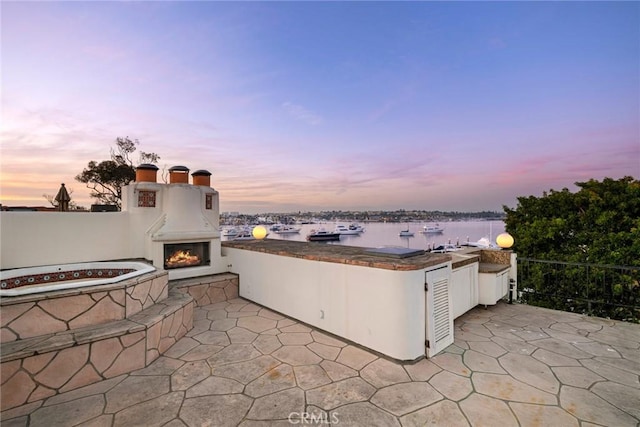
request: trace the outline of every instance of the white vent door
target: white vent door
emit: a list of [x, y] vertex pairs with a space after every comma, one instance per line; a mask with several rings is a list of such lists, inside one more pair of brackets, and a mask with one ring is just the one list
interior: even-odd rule
[[427, 271], [425, 279], [426, 286], [425, 299], [426, 340], [425, 343], [427, 357], [432, 357], [453, 343], [454, 338], [453, 323], [453, 312], [450, 288], [450, 269], [447, 265], [433, 270]]

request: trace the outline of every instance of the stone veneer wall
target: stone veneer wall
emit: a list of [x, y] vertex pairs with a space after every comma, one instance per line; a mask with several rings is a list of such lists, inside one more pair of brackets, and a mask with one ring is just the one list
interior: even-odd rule
[[167, 298], [168, 294], [168, 272], [155, 272], [112, 284], [12, 297], [4, 297], [0, 302], [0, 339], [2, 343], [70, 330], [127, 318]]
[[126, 319], [49, 335], [20, 340], [3, 344], [0, 369], [1, 380], [0, 389], [0, 410], [6, 410], [136, 370], [147, 366], [173, 345], [193, 327], [194, 300], [186, 294], [174, 291], [164, 300]]
[[211, 276], [200, 277], [171, 281], [172, 288], [190, 295], [196, 301], [196, 306], [203, 306], [239, 297], [239, 279], [238, 275], [230, 273], [224, 273]]
[[106, 379], [146, 367], [172, 346], [193, 327], [193, 310], [196, 305], [206, 305], [238, 297], [239, 277], [231, 273], [173, 281], [162, 289], [168, 288], [168, 297], [136, 313], [125, 319], [5, 343], [2, 347], [0, 370], [0, 410], [2, 411], [47, 398], [56, 394], [72, 390]]

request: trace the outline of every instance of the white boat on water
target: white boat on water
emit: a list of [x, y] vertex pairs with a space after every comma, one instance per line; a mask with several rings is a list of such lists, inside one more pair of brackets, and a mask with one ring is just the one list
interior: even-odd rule
[[283, 225], [273, 232], [280, 235], [289, 234], [296, 234], [300, 232], [301, 228], [298, 228], [286, 225]]
[[222, 235], [222, 236], [232, 238], [237, 236], [240, 232], [240, 230], [239, 229], [234, 227], [235, 228], [230, 228], [223, 230]]
[[421, 231], [420, 232], [420, 233], [425, 234], [442, 234], [445, 230], [437, 224], [433, 225], [425, 225]]
[[359, 229], [353, 228], [353, 229], [344, 225], [338, 225], [335, 226], [334, 232], [343, 235], [359, 235], [361, 231], [357, 230]]
[[361, 233], [365, 231], [364, 227], [355, 223], [353, 223], [348, 226], [349, 230], [353, 230], [359, 232], [357, 233]]
[[412, 237], [414, 236], [414, 232], [413, 232], [408, 229], [404, 230], [402, 230], [399, 232], [399, 236], [402, 237]]
[[451, 243], [446, 243], [433, 248], [430, 252], [433, 253], [444, 253], [453, 252], [461, 250], [461, 248]]
[[465, 244], [465, 246], [477, 247], [482, 248], [497, 248], [497, 245], [491, 242], [491, 241], [488, 237], [484, 237], [474, 242], [468, 241]]

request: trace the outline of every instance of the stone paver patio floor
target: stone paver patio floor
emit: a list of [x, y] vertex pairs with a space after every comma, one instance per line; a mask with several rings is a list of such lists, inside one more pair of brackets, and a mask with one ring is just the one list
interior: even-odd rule
[[488, 309], [476, 308], [455, 321], [455, 343], [432, 359], [403, 364], [389, 360], [239, 298], [195, 309], [193, 329], [149, 367], [1, 413], [3, 426], [230, 426], [327, 425], [350, 426], [594, 426], [638, 426], [640, 415], [640, 326], [522, 305], [499, 304]]

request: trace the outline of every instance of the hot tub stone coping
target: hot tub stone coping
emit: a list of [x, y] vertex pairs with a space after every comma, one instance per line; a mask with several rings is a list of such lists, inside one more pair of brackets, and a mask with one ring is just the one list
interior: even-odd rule
[[37, 302], [45, 300], [86, 294], [90, 294], [98, 292], [108, 292], [120, 289], [125, 289], [136, 285], [142, 282], [156, 279], [166, 275], [168, 276], [168, 271], [158, 270], [147, 273], [118, 282], [98, 285], [99, 289], [95, 287], [88, 286], [70, 289], [55, 290], [44, 293], [38, 293], [14, 296], [0, 296], [0, 307], [16, 304], [32, 302]]

